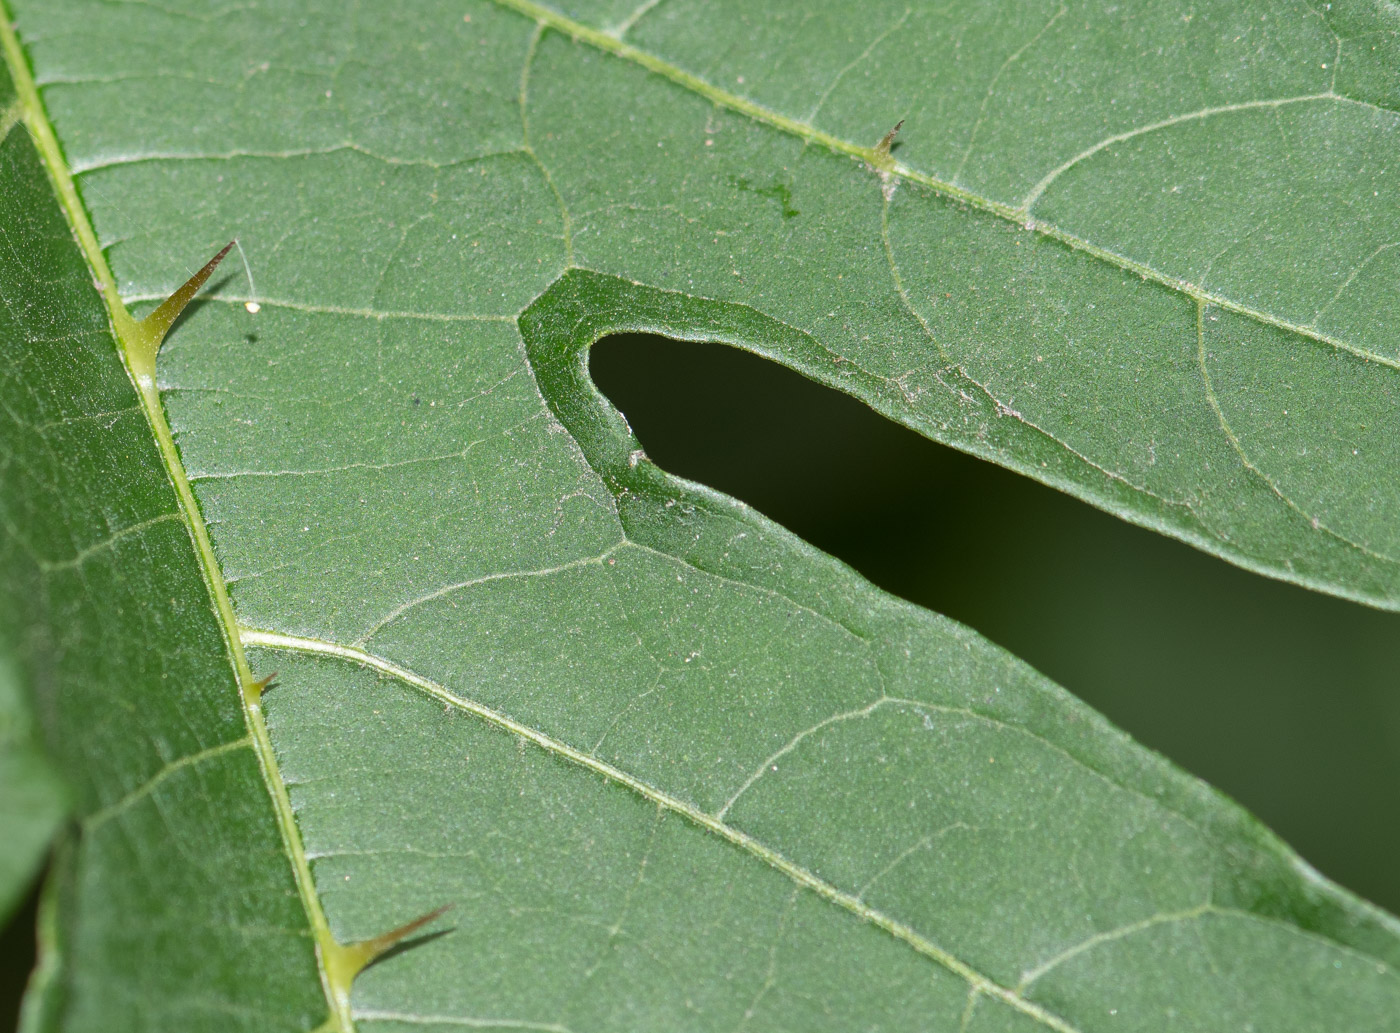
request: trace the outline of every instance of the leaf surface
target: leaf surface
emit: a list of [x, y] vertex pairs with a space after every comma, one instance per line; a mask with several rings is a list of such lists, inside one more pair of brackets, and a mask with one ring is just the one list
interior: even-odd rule
[[[79, 771], [85, 830], [70, 878], [59, 1029], [310, 1028], [328, 953], [452, 902], [451, 929], [364, 971], [343, 1007], [326, 981], [331, 1028], [746, 1029], [1392, 1029], [1400, 1007], [1397, 923], [1318, 877], [1250, 818], [964, 627], [890, 598], [742, 505], [655, 468], [586, 375], [587, 346], [609, 331], [645, 330], [748, 347], [858, 396], [890, 417], [1256, 569], [1390, 608], [1396, 606], [1395, 345], [1387, 331], [1394, 283], [1393, 32], [1381, 13], [1296, 6], [931, 8], [724, 4], [411, 4], [389, 20], [360, 11], [49, 3], [15, 5], [39, 89], [6, 139], [16, 204], [5, 276], [31, 305], [6, 333], [27, 347], [4, 381], [18, 468], [61, 471], [23, 481], [19, 532], [50, 539], [3, 556], [45, 602], [26, 626], [75, 637], [21, 649], [48, 733]], [[140, 314], [169, 293], [235, 231], [248, 265], [228, 266], [160, 353], [158, 398], [125, 378], [122, 299]], [[173, 901], [203, 918], [162, 925]], [[99, 1011], [116, 985], [128, 1011]], [[247, 686], [278, 670], [265, 701]], [[875, 147], [901, 117], [900, 147]]]
[[62, 784], [36, 740], [28, 707], [13, 672], [5, 665], [0, 667], [0, 821], [7, 833], [0, 851], [0, 921], [7, 920], [38, 870], [41, 861], [66, 811], [66, 800]]

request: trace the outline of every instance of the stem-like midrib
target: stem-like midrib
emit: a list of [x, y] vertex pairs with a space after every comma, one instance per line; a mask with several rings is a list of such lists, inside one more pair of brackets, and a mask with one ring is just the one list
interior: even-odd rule
[[0, 46], [18, 97], [19, 118], [25, 124], [48, 173], [55, 195], [105, 302], [121, 360], [137, 392], [193, 546], [218, 621], [237, 686], [246, 723], [302, 904], [316, 944], [317, 962], [331, 1015], [324, 1029], [350, 1033], [353, 1029], [345, 987], [332, 987], [325, 960], [338, 952], [317, 892], [260, 703], [261, 685], [252, 673], [244, 650], [224, 577], [173, 438], [153, 376], [140, 372], [144, 341], [139, 325], [127, 311], [40, 97], [5, 1], [0, 0]]

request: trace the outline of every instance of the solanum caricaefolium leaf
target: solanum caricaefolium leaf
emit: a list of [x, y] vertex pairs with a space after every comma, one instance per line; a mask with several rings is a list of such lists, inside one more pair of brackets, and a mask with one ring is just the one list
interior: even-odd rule
[[[611, 331], [642, 330], [752, 349], [861, 399], [891, 418], [1255, 570], [1386, 608], [1400, 603], [1400, 441], [1396, 435], [1400, 23], [1372, 4], [953, 5], [435, 0], [390, 7], [12, 0], [0, 151], [1, 644], [31, 690], [41, 733], [70, 781], [79, 822], [55, 870], [31, 1027], [40, 1030], [553, 1030], [1394, 1030], [1400, 1027], [1400, 924], [1319, 877], [1253, 819], [970, 630], [888, 596], [746, 507], [656, 468], [586, 375], [588, 346]], [[161, 349], [151, 311], [234, 235], [239, 242]]]

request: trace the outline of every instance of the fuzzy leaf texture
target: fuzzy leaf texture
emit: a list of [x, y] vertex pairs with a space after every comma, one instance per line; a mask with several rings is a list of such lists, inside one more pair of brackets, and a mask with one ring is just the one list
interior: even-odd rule
[[[1400, 923], [1321, 878], [1256, 821], [967, 628], [890, 597], [741, 504], [656, 468], [587, 377], [587, 347], [610, 331], [643, 330], [753, 350], [857, 397], [892, 419], [1256, 571], [1387, 609], [1400, 608], [1400, 337], [1400, 18], [1384, 3], [836, 3], [729, 0], [425, 0], [387, 7], [281, 2], [10, 0], [0, 103], [0, 649], [29, 695], [40, 740], [67, 780], [76, 821], [48, 884], [41, 969], [26, 1009], [30, 1031], [744, 1030], [933, 1030], [965, 1033], [1400, 1030]], [[240, 243], [165, 342], [151, 383], [139, 319], [234, 235]], [[413, 918], [455, 906], [359, 972]], [[27, 871], [35, 850], [4, 837], [0, 854]], [[58, 808], [51, 796], [30, 807], [41, 831]]]

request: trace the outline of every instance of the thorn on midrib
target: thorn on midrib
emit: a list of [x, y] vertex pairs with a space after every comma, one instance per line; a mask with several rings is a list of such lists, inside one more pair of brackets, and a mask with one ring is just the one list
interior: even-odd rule
[[878, 174], [886, 201], [892, 196], [896, 183], [894, 176], [896, 165], [891, 153], [895, 139], [904, 123], [902, 118], [885, 134], [874, 148], [868, 161], [868, 166]]
[[892, 146], [896, 137], [904, 123], [904, 119], [900, 119], [882, 138], [873, 151], [877, 159], [890, 157]]
[[338, 1003], [344, 1007], [348, 1006], [350, 990], [354, 980], [359, 973], [399, 945], [403, 944], [407, 937], [432, 922], [455, 905], [448, 903], [383, 934], [348, 944], [336, 944], [322, 951], [322, 960], [327, 981]]
[[249, 696], [254, 702], [260, 701], [267, 690], [272, 687], [279, 672], [273, 672], [263, 678], [252, 681], [245, 690], [245, 695]]
[[156, 309], [141, 321], [141, 325], [161, 341], [170, 327], [204, 284], [221, 261], [235, 245], [236, 241], [230, 241], [226, 246], [173, 293]]
[[122, 336], [125, 340], [128, 357], [139, 386], [147, 395], [153, 395], [155, 388], [155, 370], [156, 358], [164, 338], [172, 325], [208, 279], [220, 262], [236, 244], [236, 240], [230, 242], [217, 254], [143, 320], [126, 322], [122, 317], [117, 320], [119, 328], [123, 328]]

